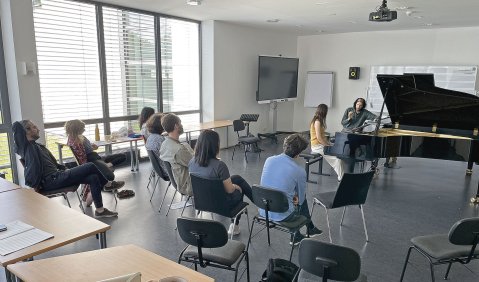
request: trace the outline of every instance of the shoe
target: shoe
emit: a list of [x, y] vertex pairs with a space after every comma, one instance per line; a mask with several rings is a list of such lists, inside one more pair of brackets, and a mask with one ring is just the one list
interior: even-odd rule
[[312, 227], [314, 228], [308, 230], [308, 234], [310, 236], [308, 236], [309, 238], [317, 236], [323, 233], [324, 232], [316, 227]]
[[104, 208], [103, 212], [99, 213], [101, 212], [95, 211], [95, 213], [94, 213], [96, 218], [103, 218], [112, 217], [116, 217], [118, 216], [118, 212], [114, 212], [109, 210], [105, 208]]
[[104, 191], [109, 192], [122, 188], [125, 184], [125, 182], [123, 181], [111, 181], [110, 185], [108, 186], [104, 186]]
[[240, 232], [239, 225], [235, 225], [234, 223], [231, 223], [228, 230], [228, 235], [232, 236], [231, 235], [231, 234], [236, 235], [240, 234]]
[[85, 201], [86, 205], [86, 207], [90, 207], [92, 205], [93, 201], [92, 196], [90, 191], [87, 196]]
[[294, 238], [294, 240], [293, 242], [293, 238], [291, 238], [290, 243], [290, 245], [294, 245], [295, 246], [299, 245], [301, 241], [305, 238], [305, 236], [298, 232]]

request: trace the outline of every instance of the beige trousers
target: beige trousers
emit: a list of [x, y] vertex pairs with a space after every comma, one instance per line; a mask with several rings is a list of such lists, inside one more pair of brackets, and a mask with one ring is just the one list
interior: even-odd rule
[[334, 156], [325, 155], [324, 152], [324, 146], [322, 145], [318, 145], [314, 146], [311, 146], [311, 149], [312, 153], [318, 153], [322, 155], [324, 159], [328, 162], [337, 174], [338, 176], [338, 180], [339, 182], [342, 178], [344, 173], [344, 165], [343, 161]]

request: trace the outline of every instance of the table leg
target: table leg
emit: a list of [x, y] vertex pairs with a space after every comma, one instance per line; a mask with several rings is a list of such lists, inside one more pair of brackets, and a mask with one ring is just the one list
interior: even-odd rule
[[59, 164], [62, 165], [63, 165], [62, 150], [63, 145], [61, 144], [57, 144], [58, 151], [59, 155]]
[[5, 265], [5, 269], [6, 281], [9, 282], [14, 282], [15, 280], [15, 276], [8, 270], [6, 266]]
[[135, 148], [136, 164], [136, 171], [139, 171], [139, 153], [137, 144], [137, 140], [135, 140]]
[[131, 140], [130, 143], [130, 155], [131, 171], [134, 171], [134, 161], [135, 159], [133, 149], [133, 145]]
[[107, 248], [106, 233], [107, 232], [103, 232], [99, 234], [99, 239], [100, 249], [104, 249]]

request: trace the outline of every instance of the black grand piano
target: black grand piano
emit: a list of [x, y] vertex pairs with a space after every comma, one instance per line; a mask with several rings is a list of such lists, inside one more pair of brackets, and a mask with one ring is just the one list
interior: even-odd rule
[[[336, 132], [334, 145], [325, 148], [325, 154], [356, 161], [372, 161], [375, 167], [379, 158], [396, 157], [414, 157], [462, 161], [468, 163], [466, 172], [469, 176], [472, 172], [473, 163], [479, 161], [479, 97], [469, 94], [435, 87], [433, 74], [406, 74], [402, 75], [376, 75], [392, 124], [391, 128], [383, 128], [370, 133]], [[470, 201], [479, 201], [479, 185], [478, 194]]]

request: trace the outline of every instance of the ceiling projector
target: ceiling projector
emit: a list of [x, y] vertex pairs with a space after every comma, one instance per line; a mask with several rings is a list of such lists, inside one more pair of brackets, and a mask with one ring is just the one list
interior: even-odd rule
[[369, 15], [369, 21], [378, 22], [388, 22], [397, 19], [397, 11], [390, 11], [387, 6], [387, 1], [383, 0], [381, 6], [379, 6], [375, 12], [371, 12]]

